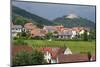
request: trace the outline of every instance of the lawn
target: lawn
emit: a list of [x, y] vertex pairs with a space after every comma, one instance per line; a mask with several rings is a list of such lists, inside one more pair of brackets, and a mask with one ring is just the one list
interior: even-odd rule
[[94, 53], [95, 51], [95, 41], [55, 41], [41, 40], [23, 40], [26, 42], [31, 46], [34, 47], [46, 47], [44, 46], [51, 47], [65, 47], [65, 46], [70, 48], [71, 49], [73, 53], [87, 52], [89, 52]]

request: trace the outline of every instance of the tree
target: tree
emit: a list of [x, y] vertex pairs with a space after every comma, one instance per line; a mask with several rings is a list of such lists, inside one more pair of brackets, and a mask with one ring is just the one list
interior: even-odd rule
[[56, 31], [52, 32], [55, 34], [58, 34], [58, 32]]
[[43, 28], [43, 24], [36, 23], [36, 26], [39, 28]]
[[43, 53], [42, 53], [38, 51], [35, 51], [30, 54], [31, 59], [30, 63], [33, 64], [43, 64], [44, 62], [44, 57]]
[[22, 37], [26, 37], [27, 35], [25, 31], [22, 31], [21, 34]]
[[96, 39], [96, 30], [95, 29], [90, 31], [91, 39]]
[[86, 29], [83, 35], [83, 40], [86, 41], [88, 40], [88, 37]]
[[52, 32], [48, 32], [46, 35], [47, 39], [48, 37], [50, 40], [53, 35], [53, 33]]
[[13, 65], [25, 65], [29, 64], [29, 53], [25, 51], [23, 51], [18, 53], [17, 52], [16, 56], [13, 57]]
[[45, 62], [44, 59], [44, 54], [42, 52], [36, 51], [28, 52], [26, 51], [22, 51], [18, 53], [13, 57], [13, 66], [20, 65], [29, 65], [36, 64], [34, 65], [39, 64], [43, 64]]

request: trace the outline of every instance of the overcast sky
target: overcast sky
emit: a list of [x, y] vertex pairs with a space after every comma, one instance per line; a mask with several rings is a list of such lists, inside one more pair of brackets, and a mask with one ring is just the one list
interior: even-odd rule
[[75, 14], [84, 18], [86, 18], [92, 21], [95, 21], [95, 7], [93, 6], [87, 6], [73, 5], [69, 5], [65, 4], [67, 5], [63, 4], [51, 4], [41, 3], [27, 2], [21, 2], [13, 1], [12, 3], [13, 5], [21, 8], [27, 10], [27, 11], [37, 15], [43, 17], [47, 19], [52, 20], [58, 17], [63, 17], [61, 16], [67, 15], [71, 13], [75, 13]]

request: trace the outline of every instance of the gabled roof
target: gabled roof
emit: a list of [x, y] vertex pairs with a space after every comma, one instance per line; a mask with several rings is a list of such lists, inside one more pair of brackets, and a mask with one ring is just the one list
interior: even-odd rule
[[59, 55], [57, 54], [63, 53], [65, 49], [60, 48], [56, 47], [43, 47], [39, 48], [35, 48], [35, 49], [44, 53], [49, 52], [50, 53], [52, 58], [54, 59]]
[[62, 32], [58, 32], [58, 35], [62, 35], [60, 36], [65, 35], [72, 35], [72, 31], [68, 30]]
[[43, 27], [47, 30], [56, 30], [58, 29], [54, 26], [45, 26]]
[[33, 23], [29, 22], [31, 23], [26, 23], [24, 26], [24, 28], [28, 29], [32, 29], [36, 28], [35, 24], [34, 26]]
[[56, 31], [62, 31], [60, 30], [64, 28], [65, 27], [61, 25], [59, 26], [44, 26], [44, 28], [43, 29]]
[[45, 36], [45, 31], [43, 31], [40, 29], [32, 29], [31, 34], [34, 36]]
[[85, 61], [89, 61], [88, 54], [71, 54], [67, 55], [61, 54], [58, 56], [58, 63], [62, 63], [71, 62], [78, 62]]

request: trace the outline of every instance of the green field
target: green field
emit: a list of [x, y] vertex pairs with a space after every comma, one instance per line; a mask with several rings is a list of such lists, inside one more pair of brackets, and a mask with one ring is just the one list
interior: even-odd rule
[[94, 53], [95, 51], [95, 41], [55, 41], [41, 40], [24, 40], [24, 42], [27, 42], [29, 46], [36, 47], [46, 47], [44, 46], [51, 47], [65, 47], [65, 46], [70, 48], [71, 49], [73, 53], [85, 52], [89, 52]]

